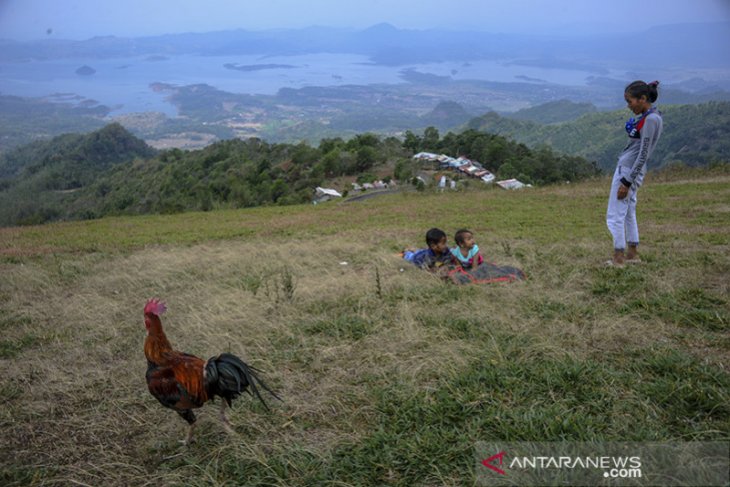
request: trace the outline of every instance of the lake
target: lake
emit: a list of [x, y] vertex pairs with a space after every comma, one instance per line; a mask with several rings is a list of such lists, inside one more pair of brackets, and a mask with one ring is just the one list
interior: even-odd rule
[[[0, 64], [0, 94], [34, 97], [73, 93], [111, 107], [114, 114], [156, 111], [172, 116], [176, 115], [176, 108], [166, 101], [164, 93], [156, 93], [149, 88], [150, 83], [159, 82], [180, 85], [203, 83], [228, 92], [256, 94], [275, 94], [281, 87], [298, 88], [309, 86], [363, 85], [378, 83], [404, 83], [400, 73], [405, 69], [414, 69], [420, 72], [450, 77], [456, 80], [470, 79], [505, 82], [555, 83], [565, 85], [585, 85], [588, 77], [597, 73], [575, 69], [555, 69], [492, 61], [454, 62], [389, 66], [372, 64], [366, 56], [327, 53], [292, 56], [176, 56], [172, 57], [150, 56], [131, 58], [97, 59], [66, 59]], [[90, 66], [96, 73], [86, 76], [77, 74], [76, 70], [83, 66]], [[626, 72], [609, 70], [607, 76], [626, 77]]]

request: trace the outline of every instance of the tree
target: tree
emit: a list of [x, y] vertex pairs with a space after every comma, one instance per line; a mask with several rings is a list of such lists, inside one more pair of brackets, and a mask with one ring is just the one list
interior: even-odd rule
[[533, 179], [529, 176], [524, 173], [521, 173], [517, 175], [516, 179], [517, 179], [521, 182], [527, 184], [533, 184]]
[[299, 166], [310, 167], [316, 162], [320, 155], [320, 151], [316, 149], [312, 148], [306, 143], [300, 143], [296, 148], [292, 156], [292, 162]]
[[364, 173], [357, 177], [356, 181], [358, 184], [371, 183], [375, 181], [376, 180], [376, 176], [370, 173]]
[[413, 152], [418, 152], [421, 145], [421, 139], [408, 129], [404, 135], [403, 147]]
[[489, 143], [483, 163], [491, 170], [496, 171], [505, 163], [508, 156], [508, 151], [504, 139], [500, 137], [496, 137]]
[[377, 153], [375, 149], [369, 146], [365, 146], [360, 148], [357, 152], [357, 170], [360, 172], [366, 171], [372, 167], [376, 161], [377, 157]]
[[452, 132], [448, 132], [441, 140], [440, 145], [441, 150], [448, 154], [453, 154], [457, 155], [461, 152], [459, 148], [459, 140], [460, 136], [458, 136]]
[[432, 126], [430, 126], [425, 129], [423, 138], [421, 146], [424, 150], [437, 151], [440, 138], [439, 134], [438, 129]]
[[285, 181], [281, 179], [277, 179], [272, 185], [270, 190], [271, 194], [271, 198], [273, 202], [276, 202], [283, 196], [288, 192], [288, 187]]
[[499, 169], [498, 176], [499, 174], [500, 179], [509, 179], [514, 178], [518, 175], [518, 170], [510, 163], [506, 163], [501, 165]]
[[362, 147], [366, 146], [371, 147], [377, 147], [380, 143], [378, 136], [372, 133], [365, 133], [356, 136], [355, 138], [357, 141], [359, 146]]
[[399, 159], [395, 165], [394, 172], [394, 176], [396, 180], [404, 181], [412, 178], [415, 174], [413, 166], [413, 162], [409, 159]]
[[327, 152], [317, 165], [319, 167], [320, 167], [326, 177], [330, 177], [342, 174], [344, 172], [341, 166], [340, 161], [340, 150], [334, 147], [331, 151]]
[[319, 149], [321, 153], [325, 154], [330, 152], [334, 149], [338, 147], [342, 147], [344, 145], [344, 141], [339, 137], [334, 138], [329, 138], [321, 139], [319, 146]]
[[479, 137], [474, 140], [471, 145], [468, 154], [469, 157], [478, 161], [483, 162], [486, 160], [488, 144], [488, 138], [485, 136]]

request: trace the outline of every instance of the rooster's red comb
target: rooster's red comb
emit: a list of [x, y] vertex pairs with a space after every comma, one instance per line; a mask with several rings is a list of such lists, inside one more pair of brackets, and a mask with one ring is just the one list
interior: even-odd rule
[[157, 298], [151, 298], [146, 304], [144, 308], [144, 315], [149, 313], [158, 316], [162, 315], [166, 310], [166, 306], [164, 302], [162, 302]]

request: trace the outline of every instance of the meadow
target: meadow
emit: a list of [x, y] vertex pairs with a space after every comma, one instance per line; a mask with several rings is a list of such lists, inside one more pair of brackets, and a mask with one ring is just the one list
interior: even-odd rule
[[[363, 486], [370, 485], [424, 486], [476, 484], [474, 449], [477, 442], [581, 440], [646, 441], [729, 440], [730, 433], [730, 171], [724, 166], [709, 169], [651, 173], [639, 194], [642, 264], [619, 269], [602, 266], [612, 249], [604, 218], [609, 179], [509, 192], [489, 189], [450, 193], [401, 193], [356, 202], [118, 218], [0, 229], [0, 484], [5, 485]], [[229, 350], [264, 371], [265, 380], [285, 401], [270, 401], [271, 413], [247, 395], [238, 400], [229, 414], [236, 433], [228, 435], [217, 420], [217, 407], [209, 404], [200, 410], [195, 444], [182, 446], [186, 423], [148, 394], [145, 382], [143, 306], [149, 297], [161, 297], [170, 308], [161, 321], [174, 347], [206, 358]], [[404, 246], [422, 246], [424, 232], [435, 225], [451, 234], [460, 227], [471, 228], [487, 260], [522, 267], [530, 278], [518, 283], [457, 287], [409, 266], [396, 255]]]

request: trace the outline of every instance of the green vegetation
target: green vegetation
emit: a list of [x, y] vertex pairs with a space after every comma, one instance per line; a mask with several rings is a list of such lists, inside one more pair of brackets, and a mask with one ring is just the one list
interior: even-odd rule
[[[730, 270], [730, 173], [727, 165], [704, 169], [676, 168], [650, 173], [641, 195], [642, 265], [620, 269], [602, 267], [612, 248], [604, 221], [608, 178], [516, 191], [410, 192], [356, 202], [135, 216], [0, 229], [0, 360], [5, 368], [0, 380], [1, 477], [3, 485], [245, 485], [258, 486], [473, 485], [477, 471], [473, 452], [478, 441], [727, 441], [730, 428], [730, 308], [726, 278]], [[285, 399], [269, 413], [246, 395], [236, 401], [230, 415], [236, 434], [225, 434], [213, 404], [201, 409], [194, 445], [180, 446], [186, 424], [148, 394], [144, 381], [142, 306], [152, 296], [162, 297], [170, 308], [162, 321], [175, 347], [205, 357], [225, 351], [235, 352], [260, 369], [271, 386]], [[488, 261], [523, 267], [530, 279], [509, 285], [455, 287], [408, 266], [395, 254], [405, 246], [422, 245], [425, 230], [434, 225], [451, 233], [462, 226], [472, 229]]]
[[35, 224], [57, 219], [64, 216], [64, 206], [76, 191], [89, 186], [105, 171], [120, 163], [153, 156], [156, 152], [139, 139], [135, 138], [119, 124], [111, 124], [99, 130], [86, 135], [68, 134], [56, 137], [50, 141], [38, 142], [14, 149], [0, 156], [0, 224]]
[[448, 133], [442, 139], [436, 127], [428, 127], [420, 137], [408, 131], [403, 142], [393, 137], [383, 138], [371, 133], [358, 134], [346, 141], [341, 138], [322, 139], [316, 148], [303, 142], [299, 144], [270, 144], [258, 139], [221, 141], [197, 151], [169, 150], [152, 157], [155, 152], [119, 125], [113, 124], [87, 135], [65, 135], [44, 143], [18, 148], [0, 158], [0, 203], [0, 225], [35, 224], [62, 219], [88, 219], [111, 215], [161, 213], [303, 203], [311, 200], [314, 188], [339, 177], [372, 181], [377, 173], [379, 177], [410, 181], [422, 167], [410, 157], [419, 150], [431, 150], [470, 157], [483, 162], [487, 168], [505, 178], [518, 177], [526, 183], [544, 184], [580, 180], [597, 174], [596, 167], [581, 158], [558, 155], [546, 147], [535, 151], [499, 136], [469, 130], [460, 134]]
[[428, 127], [421, 138], [407, 130], [403, 145], [414, 150], [427, 151], [464, 156], [480, 162], [485, 168], [498, 175], [500, 179], [517, 178], [526, 183], [543, 184], [580, 180], [599, 174], [598, 167], [582, 158], [557, 154], [546, 145], [534, 150], [501, 136], [469, 129], [457, 134], [449, 132], [441, 139], [436, 128]]
[[[530, 107], [505, 116], [514, 124], [508, 124], [498, 116], [487, 115], [482, 123], [495, 125], [488, 132], [512, 137], [533, 147], [548, 140], [540, 137], [558, 132], [558, 139], [572, 140], [573, 135], [556, 128], [544, 130], [527, 122], [556, 124], [569, 121], [596, 110], [620, 107], [623, 82], [610, 79], [596, 79], [588, 86], [580, 87], [549, 84], [504, 83], [452, 78], [405, 69], [400, 76], [405, 83], [292, 88], [283, 88], [274, 95], [231, 93], [203, 84], [179, 86], [156, 82], [149, 88], [162, 93], [177, 110], [177, 116], [170, 117], [158, 112], [110, 115], [108, 107], [70, 95], [60, 95], [45, 99], [0, 96], [0, 153], [16, 146], [65, 133], [95, 130], [111, 119], [158, 148], [180, 147], [191, 148], [202, 147], [215, 140], [256, 137], [271, 142], [295, 143], [304, 140], [315, 146], [323, 138], [349, 138], [363, 132], [372, 132], [384, 136], [400, 135], [406, 130], [421, 131], [430, 126], [446, 131], [462, 126], [474, 115], [491, 111], [510, 112], [526, 105]], [[728, 93], [707, 91], [691, 93], [668, 87], [662, 90], [660, 102], [664, 104], [706, 103], [710, 100], [728, 100]], [[586, 150], [592, 143], [578, 137], [576, 147], [554, 145], [555, 150], [602, 161], [603, 153], [589, 150], [583, 154], [571, 150]], [[694, 117], [692, 127], [713, 130], [716, 126], [710, 118]], [[621, 136], [612, 121], [596, 142], [600, 145], [608, 138]], [[687, 139], [691, 150], [704, 143], [700, 131]], [[593, 136], [589, 128], [587, 132], [577, 130], [580, 135]]]
[[[590, 113], [570, 122], [547, 125], [505, 118], [493, 112], [471, 120], [465, 127], [477, 130], [500, 134], [533, 147], [547, 145], [560, 152], [595, 160], [603, 170], [611, 170], [615, 165], [617, 156], [626, 143], [626, 136], [622, 126], [631, 114], [626, 110], [601, 113]], [[693, 166], [701, 166], [728, 160], [730, 156], [730, 102], [711, 102], [695, 105], [659, 105], [665, 121], [661, 140], [649, 162], [650, 169], [677, 163]]]
[[531, 121], [543, 124], [548, 124], [573, 121], [584, 115], [597, 112], [598, 110], [592, 103], [575, 103], [568, 100], [559, 100], [546, 103], [536, 106], [519, 110], [511, 114], [505, 114], [504, 116], [511, 119], [527, 121]]
[[156, 153], [142, 141], [133, 136], [119, 124], [114, 123], [90, 134], [68, 134], [54, 138], [53, 140], [26, 145], [4, 154], [0, 160], [0, 178], [15, 178], [19, 176], [29, 179], [38, 179], [43, 181], [38, 186], [43, 189], [74, 189], [90, 183], [98, 173], [115, 164], [137, 158], [148, 158]]
[[[69, 219], [89, 219], [112, 215], [159, 213], [295, 204], [310, 201], [314, 187], [333, 184], [343, 191], [350, 180], [371, 181], [377, 177], [411, 182], [424, 167], [410, 158], [414, 153], [423, 150], [473, 158], [502, 179], [517, 178], [526, 183], [541, 185], [586, 179], [596, 175], [599, 169], [590, 160], [598, 160], [601, 168], [610, 170], [625, 140], [621, 127], [626, 113], [618, 112], [590, 113], [573, 122], [546, 125], [504, 118], [494, 113], [472, 120], [462, 132], [441, 134], [436, 126], [427, 127], [420, 136], [407, 129], [402, 140], [369, 133], [354, 134], [348, 141], [340, 137], [322, 138], [317, 145], [268, 143], [256, 138], [225, 140], [196, 151], [173, 149], [157, 153], [116, 123], [88, 135], [68, 134], [43, 142], [17, 148], [0, 155], [0, 225], [22, 225]], [[668, 106], [664, 109], [665, 127], [662, 139], [650, 161], [652, 169], [674, 165], [699, 166], [719, 164], [730, 156], [730, 102], [715, 102], [701, 105]], [[447, 116], [461, 111], [454, 104], [444, 103], [440, 110]], [[554, 107], [545, 107], [546, 113], [554, 111]]]

